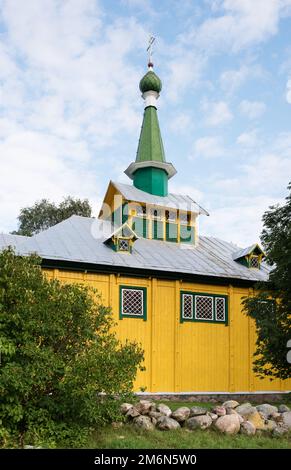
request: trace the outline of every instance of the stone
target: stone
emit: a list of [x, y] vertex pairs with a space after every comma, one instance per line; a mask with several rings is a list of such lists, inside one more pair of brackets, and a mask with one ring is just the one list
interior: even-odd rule
[[256, 429], [255, 427], [251, 422], [247, 421], [243, 421], [240, 426], [240, 433], [246, 435], [250, 436], [255, 434], [256, 433]]
[[133, 408], [130, 408], [126, 414], [126, 417], [130, 418], [134, 418], [139, 416], [140, 414], [135, 407], [131, 407]]
[[139, 402], [135, 407], [140, 414], [144, 415], [148, 414], [151, 408], [152, 404], [153, 403], [147, 400], [140, 400]]
[[159, 404], [156, 409], [157, 409], [158, 412], [162, 413], [162, 415], [169, 417], [171, 416], [172, 412], [171, 410], [167, 405], [163, 404]]
[[161, 430], [173, 430], [178, 429], [180, 428], [180, 424], [175, 420], [167, 416], [161, 416], [157, 421], [157, 428]]
[[268, 404], [264, 404], [256, 406], [257, 411], [258, 411], [264, 415], [266, 419], [270, 418], [271, 417], [276, 413], [278, 412], [278, 408], [275, 406]]
[[280, 406], [279, 404], [278, 411], [280, 413], [282, 413], [290, 411], [290, 409], [287, 405], [283, 404], [281, 404]]
[[186, 421], [186, 425], [188, 429], [193, 430], [198, 429], [202, 429], [202, 430], [206, 429], [210, 427], [212, 423], [212, 420], [210, 416], [208, 415], [198, 415], [200, 416], [195, 416], [190, 418]]
[[277, 426], [273, 429], [272, 434], [275, 437], [280, 437], [287, 433], [288, 432], [288, 428], [287, 427], [283, 425], [278, 425], [280, 426]]
[[244, 418], [239, 414], [235, 411], [237, 410], [231, 408], [227, 408], [226, 410], [226, 414], [229, 415], [237, 415], [238, 419], [239, 419], [240, 423], [244, 422]]
[[264, 426], [263, 430], [266, 431], [272, 431], [277, 427], [277, 423], [275, 421], [271, 420], [266, 420]]
[[153, 412], [157, 411], [156, 410], [157, 405], [155, 403], [151, 403], [150, 411]]
[[282, 424], [289, 429], [291, 429], [291, 411], [287, 411], [289, 412], [283, 412], [282, 415]]
[[221, 406], [217, 406], [213, 408], [212, 411], [214, 413], [218, 416], [222, 416], [226, 415], [226, 411], [225, 407]]
[[134, 428], [135, 427], [138, 429], [147, 430], [145, 431], [150, 431], [154, 430], [155, 427], [151, 420], [152, 419], [147, 416], [141, 415], [133, 419]]
[[231, 408], [233, 409], [239, 406], [239, 403], [237, 401], [233, 400], [229, 400], [225, 402], [221, 405], [226, 408]]
[[219, 417], [214, 413], [210, 412], [206, 414], [213, 420], [211, 421], [214, 421]]
[[207, 415], [206, 414], [208, 410], [205, 408], [199, 406], [195, 406], [190, 409], [190, 417], [203, 415]]
[[253, 407], [250, 403], [245, 403], [239, 406], [234, 410], [242, 416], [244, 416], [257, 410], [255, 409], [257, 408]]
[[227, 415], [219, 417], [214, 423], [214, 427], [218, 430], [223, 433], [230, 434], [236, 434], [239, 432], [240, 428], [240, 424], [238, 416], [235, 414], [230, 414], [232, 415]]
[[255, 409], [255, 411], [253, 412], [248, 413], [244, 415], [245, 420], [249, 421], [250, 422], [254, 425], [256, 429], [260, 429], [263, 430], [265, 425], [265, 420], [260, 416], [259, 412]]
[[157, 422], [157, 419], [154, 417], [152, 417], [151, 420], [154, 426], [156, 426]]
[[180, 407], [172, 413], [171, 417], [177, 421], [179, 422], [183, 422], [189, 417], [190, 413], [190, 409], [187, 407]]
[[132, 407], [133, 409], [133, 405], [128, 403], [123, 403], [122, 405], [121, 403], [120, 409], [122, 414], [125, 415]]
[[161, 416], [165, 416], [161, 413], [156, 411], [150, 411], [149, 414], [150, 417], [153, 418], [157, 419], [161, 417]]

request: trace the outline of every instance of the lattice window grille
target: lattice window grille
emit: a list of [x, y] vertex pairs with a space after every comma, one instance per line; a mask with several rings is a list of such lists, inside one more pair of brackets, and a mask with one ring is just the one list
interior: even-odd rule
[[213, 297], [196, 295], [195, 298], [195, 319], [210, 321], [213, 320]]
[[144, 313], [144, 294], [143, 290], [139, 289], [122, 289], [122, 307], [121, 311], [122, 315], [130, 315], [140, 317], [142, 317]]
[[183, 294], [182, 297], [182, 318], [187, 320], [192, 319], [193, 319], [193, 295], [189, 294]]
[[257, 256], [252, 256], [250, 259], [250, 267], [255, 268], [257, 268], [258, 270], [259, 266], [259, 260]]
[[120, 251], [129, 251], [130, 246], [129, 241], [130, 240], [123, 239], [119, 239], [119, 243], [118, 248]]
[[220, 297], [216, 297], [218, 298], [215, 298], [215, 310], [216, 320], [224, 322], [225, 320], [225, 298]]

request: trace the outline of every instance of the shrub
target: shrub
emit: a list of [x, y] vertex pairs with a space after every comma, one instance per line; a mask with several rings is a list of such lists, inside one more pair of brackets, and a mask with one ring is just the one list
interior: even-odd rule
[[8, 436], [18, 436], [20, 446], [25, 443], [32, 444], [55, 446], [61, 441], [64, 445], [80, 446], [89, 430], [118, 418], [119, 403], [131, 392], [136, 373], [143, 359], [143, 352], [137, 344], [128, 342], [122, 345], [111, 328], [113, 324], [111, 310], [101, 304], [99, 295], [94, 289], [78, 284], [63, 284], [56, 280], [49, 280], [41, 270], [40, 259], [35, 256], [19, 257], [9, 248], [0, 254], [0, 353], [1, 357], [0, 372], [0, 416], [2, 445], [6, 445], [9, 440]]

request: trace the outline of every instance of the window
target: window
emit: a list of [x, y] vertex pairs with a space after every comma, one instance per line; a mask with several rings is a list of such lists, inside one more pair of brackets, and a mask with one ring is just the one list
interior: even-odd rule
[[136, 215], [140, 217], [142, 217], [146, 216], [146, 207], [144, 206], [138, 205], [135, 207], [136, 213]]
[[177, 219], [176, 215], [177, 217], [176, 211], [172, 210], [166, 210], [165, 214], [166, 216], [166, 220], [170, 222], [176, 222], [176, 217]]
[[146, 292], [147, 294], [146, 288], [134, 287], [120, 286], [120, 319], [125, 318], [123, 317], [141, 318], [146, 321]]
[[252, 268], [260, 269], [258, 268], [260, 268], [259, 257], [257, 256], [251, 256], [249, 262], [249, 266]]
[[118, 241], [118, 251], [127, 252], [131, 251], [130, 250], [130, 243], [128, 239], [119, 238]]
[[152, 218], [157, 219], [159, 219], [159, 221], [162, 217], [162, 211], [161, 209], [157, 209], [151, 208], [150, 210], [150, 214]]
[[197, 293], [181, 291], [181, 322], [188, 321], [194, 321], [214, 323], [221, 323], [227, 325], [228, 319], [228, 296]]
[[190, 213], [189, 215], [185, 212], [180, 212], [179, 216], [180, 218], [180, 224], [186, 225], [190, 223]]

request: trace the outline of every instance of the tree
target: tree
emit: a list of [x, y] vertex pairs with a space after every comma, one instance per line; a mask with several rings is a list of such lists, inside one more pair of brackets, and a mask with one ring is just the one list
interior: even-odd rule
[[[257, 331], [257, 337], [254, 370], [260, 377], [268, 376], [272, 379], [277, 378], [286, 379], [291, 377], [291, 365], [287, 360], [287, 343], [291, 338], [291, 193], [286, 198], [286, 203], [282, 206], [271, 206], [263, 216], [263, 229], [261, 238], [267, 257], [266, 261], [272, 268], [268, 283], [257, 283], [255, 296], [244, 300], [245, 313], [255, 320]], [[291, 191], [291, 182], [287, 188]]]
[[82, 445], [82, 439], [90, 429], [118, 418], [120, 402], [131, 392], [137, 371], [143, 358], [143, 352], [137, 344], [128, 342], [121, 344], [112, 330], [111, 310], [101, 304], [97, 292], [83, 285], [73, 284], [62, 284], [57, 280], [51, 280], [41, 271], [39, 259], [35, 256], [25, 257], [16, 256], [10, 248], [0, 253], [0, 353], [1, 357], [0, 376], [0, 441], [16, 436], [23, 443], [54, 446], [61, 442], [75, 446]]
[[12, 232], [13, 234], [31, 236], [56, 224], [68, 218], [73, 215], [78, 215], [86, 217], [91, 217], [92, 210], [88, 200], [75, 199], [69, 196], [58, 205], [55, 204], [46, 199], [36, 202], [33, 206], [22, 208], [18, 217], [19, 227], [17, 231]]

